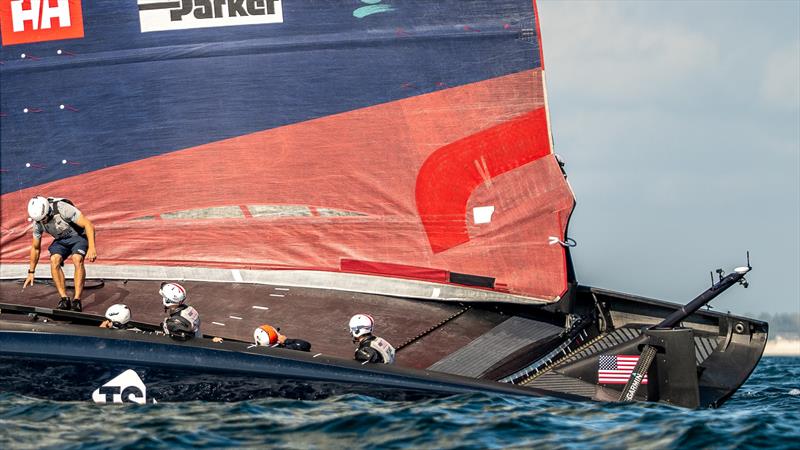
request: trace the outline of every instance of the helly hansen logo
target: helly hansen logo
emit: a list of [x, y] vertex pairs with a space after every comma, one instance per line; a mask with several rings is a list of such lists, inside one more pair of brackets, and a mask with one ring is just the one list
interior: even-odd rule
[[174, 0], [170, 1], [160, 0], [138, 0], [141, 31], [145, 32], [210, 27], [266, 24], [283, 22], [282, 4], [281, 0]]
[[82, 38], [84, 35], [81, 0], [0, 0], [0, 31], [2, 35], [2, 45], [7, 45], [36, 42], [77, 38]]

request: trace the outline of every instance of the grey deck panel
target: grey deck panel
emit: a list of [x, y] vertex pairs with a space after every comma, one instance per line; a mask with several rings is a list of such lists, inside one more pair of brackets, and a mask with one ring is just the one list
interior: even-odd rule
[[527, 386], [553, 391], [562, 392], [592, 398], [595, 394], [597, 386], [592, 384], [553, 372], [549, 372], [542, 375], [529, 384]]
[[478, 377], [504, 359], [526, 346], [559, 334], [564, 328], [546, 323], [515, 316], [503, 322], [455, 352], [430, 366], [429, 370], [470, 377]]

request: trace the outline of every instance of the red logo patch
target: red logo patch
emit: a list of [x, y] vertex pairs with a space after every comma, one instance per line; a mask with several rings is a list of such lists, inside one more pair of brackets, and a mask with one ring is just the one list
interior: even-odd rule
[[77, 38], [82, 38], [84, 35], [81, 0], [0, 0], [0, 33], [2, 37], [2, 45], [8, 45]]

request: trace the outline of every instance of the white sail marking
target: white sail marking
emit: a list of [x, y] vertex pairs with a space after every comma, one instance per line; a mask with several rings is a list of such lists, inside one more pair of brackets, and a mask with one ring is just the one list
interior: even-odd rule
[[475, 224], [490, 223], [495, 209], [494, 206], [483, 206], [479, 207], [473, 207], [473, 219]]

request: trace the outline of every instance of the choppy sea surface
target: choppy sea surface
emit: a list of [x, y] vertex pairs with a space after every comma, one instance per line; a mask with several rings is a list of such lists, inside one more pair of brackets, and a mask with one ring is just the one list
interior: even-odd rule
[[105, 448], [225, 448], [233, 447], [306, 449], [411, 448], [459, 449], [510, 448], [717, 448], [721, 449], [760, 448], [800, 449], [800, 357], [765, 357], [745, 385], [720, 409], [693, 410], [652, 404], [581, 403], [549, 398], [521, 398], [509, 396], [473, 394], [410, 402], [383, 401], [364, 396], [348, 395], [313, 401], [270, 399], [232, 403], [197, 402], [141, 405], [97, 405], [87, 402], [53, 402], [0, 393], [0, 448], [100, 449]]

